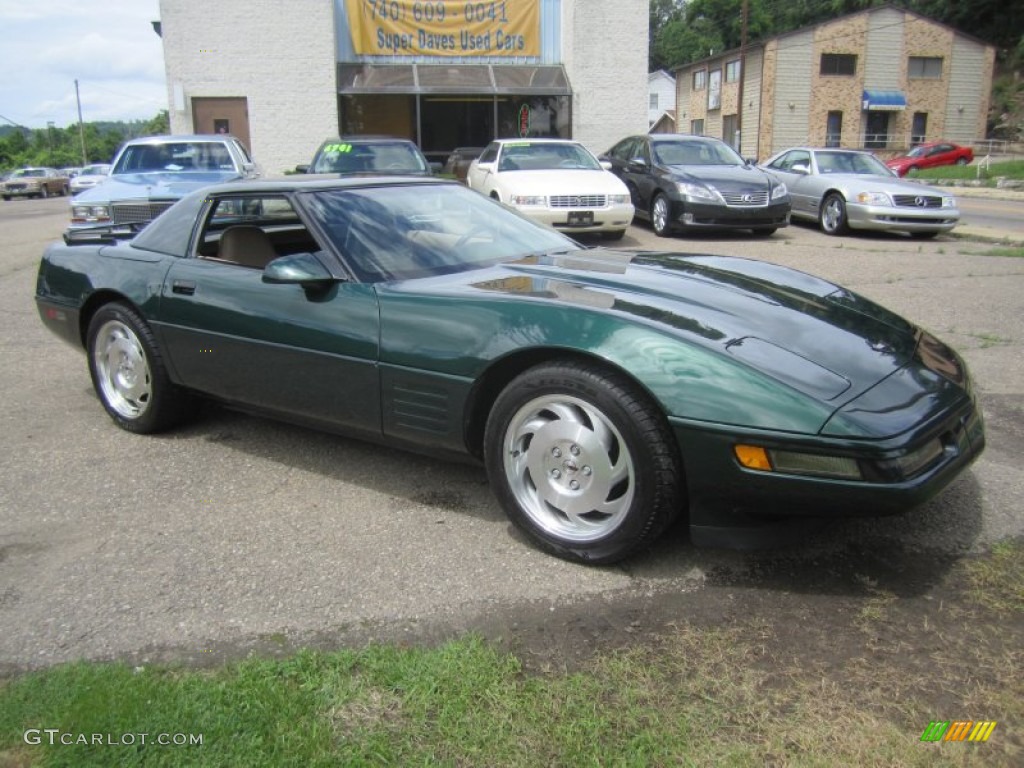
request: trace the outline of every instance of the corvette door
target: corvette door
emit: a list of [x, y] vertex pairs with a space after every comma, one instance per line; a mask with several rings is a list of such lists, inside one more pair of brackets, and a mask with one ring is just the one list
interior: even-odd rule
[[316, 284], [265, 282], [263, 268], [272, 258], [309, 253], [329, 274], [331, 262], [285, 197], [247, 197], [213, 199], [191, 257], [179, 260], [170, 268], [162, 287], [158, 326], [173, 373], [185, 386], [244, 407], [272, 412], [291, 419], [351, 430], [380, 433], [378, 358], [379, 315], [373, 286], [330, 279]]

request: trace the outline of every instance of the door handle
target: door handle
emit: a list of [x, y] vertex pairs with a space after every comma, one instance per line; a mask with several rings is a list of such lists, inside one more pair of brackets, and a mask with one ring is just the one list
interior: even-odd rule
[[196, 288], [196, 284], [194, 281], [182, 280], [174, 280], [172, 283], [172, 293], [184, 295], [194, 295]]

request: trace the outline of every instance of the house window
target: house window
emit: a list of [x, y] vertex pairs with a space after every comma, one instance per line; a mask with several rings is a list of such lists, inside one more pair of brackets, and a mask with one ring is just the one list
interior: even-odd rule
[[658, 99], [659, 93], [651, 93], [649, 96], [649, 109], [654, 110], [658, 110], [659, 97]]
[[820, 62], [820, 74], [826, 76], [851, 76], [856, 74], [857, 56], [853, 54], [823, 53]]
[[690, 129], [691, 134], [700, 136], [704, 135], [704, 119], [697, 119], [695, 120], [691, 120]]
[[843, 112], [839, 111], [829, 111], [827, 115], [827, 121], [825, 141], [825, 146], [831, 148], [836, 148], [841, 146], [842, 123]]
[[908, 62], [908, 78], [933, 79], [941, 79], [943, 74], [943, 59], [940, 57], [922, 57], [910, 56]]
[[694, 72], [693, 75], [693, 90], [697, 91], [704, 90], [706, 86], [707, 71], [702, 69]]
[[911, 145], [916, 146], [925, 142], [927, 134], [927, 123], [928, 113], [920, 112], [915, 112], [912, 119], [911, 140]]
[[738, 81], [740, 74], [740, 60], [735, 60], [727, 63], [725, 69], [725, 82], [734, 82]]

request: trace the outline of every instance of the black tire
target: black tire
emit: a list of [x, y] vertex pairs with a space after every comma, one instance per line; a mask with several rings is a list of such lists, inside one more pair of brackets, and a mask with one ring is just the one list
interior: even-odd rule
[[9, 195], [3, 195], [2, 198], [5, 201], [9, 201], [11, 200], [11, 196]]
[[100, 308], [91, 319], [87, 334], [87, 348], [90, 373], [95, 391], [107, 412], [118, 426], [130, 432], [145, 434], [163, 431], [183, 421], [189, 413], [190, 397], [171, 382], [152, 332], [143, 319], [131, 307], [118, 303], [111, 303]]
[[651, 204], [650, 217], [652, 228], [656, 235], [660, 237], [668, 237], [672, 235], [673, 229], [671, 218], [671, 203], [664, 194], [659, 192], [655, 194]]
[[970, 162], [969, 161], [966, 157], [961, 157], [957, 159], [956, 164], [961, 166], [966, 165]]
[[610, 241], [617, 241], [623, 239], [625, 234], [625, 230], [618, 230], [614, 231], [606, 231], [601, 233], [601, 237], [605, 240]]
[[486, 466], [493, 490], [512, 522], [544, 550], [571, 561], [599, 564], [615, 563], [649, 544], [669, 526], [685, 506], [684, 476], [673, 436], [660, 409], [627, 377], [588, 363], [545, 363], [526, 371], [510, 383], [496, 399], [487, 422], [484, 445]]
[[846, 212], [845, 200], [839, 192], [832, 192], [826, 196], [821, 205], [819, 216], [819, 222], [822, 229], [827, 235], [838, 236], [847, 234], [849, 230]]

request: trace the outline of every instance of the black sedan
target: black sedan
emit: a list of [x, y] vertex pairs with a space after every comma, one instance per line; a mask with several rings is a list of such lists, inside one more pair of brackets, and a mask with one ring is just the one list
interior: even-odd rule
[[630, 191], [637, 216], [649, 220], [656, 234], [662, 236], [689, 229], [745, 229], [761, 235], [769, 235], [789, 223], [790, 200], [786, 186], [745, 160], [725, 142], [709, 137], [674, 134], [654, 134], [628, 137], [617, 143], [600, 159], [610, 161], [613, 172], [625, 182]]

